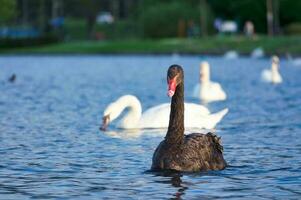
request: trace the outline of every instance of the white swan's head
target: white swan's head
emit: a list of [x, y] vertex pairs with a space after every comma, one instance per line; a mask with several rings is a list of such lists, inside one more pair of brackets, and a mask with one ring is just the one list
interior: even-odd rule
[[110, 122], [116, 119], [120, 113], [118, 115], [118, 109], [119, 105], [114, 102], [110, 104], [109, 104], [105, 110], [103, 114], [102, 123], [102, 125], [100, 129], [104, 131], [105, 130], [106, 130]]
[[279, 57], [275, 55], [274, 56], [273, 55], [271, 59], [272, 63], [274, 63], [278, 65], [280, 61]]
[[277, 71], [278, 71], [279, 67], [280, 60], [279, 57], [274, 55], [274, 57], [273, 55], [271, 59], [272, 63], [272, 70]]
[[200, 66], [200, 81], [203, 82], [209, 82], [210, 78], [210, 66], [208, 62], [205, 61], [201, 63]]
[[104, 111], [103, 114], [101, 130], [106, 130], [110, 122], [114, 121], [122, 112], [126, 107], [130, 107], [134, 112], [135, 116], [138, 115], [137, 118], [141, 113], [141, 105], [139, 101], [135, 96], [131, 95], [124, 95], [116, 100], [115, 102], [109, 104]]
[[182, 67], [178, 65], [171, 65], [168, 70], [167, 75], [168, 91], [167, 95], [170, 97], [171, 97], [175, 94], [176, 90], [176, 88], [179, 84], [183, 82], [184, 77], [184, 73]]

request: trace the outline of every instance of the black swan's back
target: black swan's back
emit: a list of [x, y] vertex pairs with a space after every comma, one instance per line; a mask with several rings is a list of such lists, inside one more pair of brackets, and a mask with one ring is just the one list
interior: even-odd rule
[[9, 82], [14, 83], [16, 79], [16, 74], [12, 74], [8, 80]]
[[223, 148], [218, 137], [212, 133], [203, 134], [197, 133], [186, 135], [182, 143], [174, 144], [168, 144], [165, 140], [160, 143], [155, 152], [153, 156], [153, 160], [152, 169], [157, 170], [167, 169], [181, 171], [196, 171], [219, 170], [226, 168], [226, 161], [224, 160], [222, 152]]
[[166, 170], [189, 171], [195, 171], [218, 170], [224, 169], [226, 167], [226, 163], [223, 157], [223, 148], [218, 137], [212, 133], [203, 134], [195, 133], [185, 136], [184, 133], [184, 73], [182, 68], [178, 65], [172, 65], [168, 70], [167, 76], [168, 88], [168, 95], [172, 97], [169, 124], [167, 133], [164, 140], [159, 145], [155, 151], [153, 157], [152, 170]]

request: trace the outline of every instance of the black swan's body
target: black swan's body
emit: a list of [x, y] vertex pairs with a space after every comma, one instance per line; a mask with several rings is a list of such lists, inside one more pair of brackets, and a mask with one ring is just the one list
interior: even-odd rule
[[188, 135], [184, 135], [184, 77], [182, 68], [177, 65], [172, 65], [168, 71], [169, 96], [172, 96], [170, 118], [168, 130], [165, 138], [159, 145], [155, 151], [153, 156], [152, 169], [155, 170], [164, 170], [191, 171], [221, 170], [225, 168], [226, 164], [222, 152], [223, 148], [218, 137], [212, 133], [203, 134], [195, 133]]
[[9, 82], [14, 83], [16, 79], [16, 75], [14, 74], [12, 74], [8, 80]]

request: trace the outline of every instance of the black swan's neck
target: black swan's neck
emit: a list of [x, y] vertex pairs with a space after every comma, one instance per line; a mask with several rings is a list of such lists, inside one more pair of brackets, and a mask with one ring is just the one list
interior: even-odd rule
[[172, 98], [171, 103], [171, 107], [169, 123], [168, 130], [165, 139], [167, 143], [171, 144], [180, 143], [183, 141], [184, 135], [184, 85], [182, 81], [176, 88], [175, 93]]

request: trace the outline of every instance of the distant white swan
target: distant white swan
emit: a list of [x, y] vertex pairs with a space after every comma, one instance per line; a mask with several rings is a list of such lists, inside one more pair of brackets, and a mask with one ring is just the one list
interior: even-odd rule
[[215, 82], [210, 81], [210, 67], [208, 62], [202, 62], [200, 66], [200, 83], [199, 83], [194, 87], [193, 96], [199, 98], [204, 101], [208, 102], [213, 101], [218, 101], [225, 100], [226, 98], [226, 94], [223, 90], [220, 84]]
[[271, 69], [267, 69], [263, 70], [261, 76], [262, 80], [266, 82], [270, 82], [276, 84], [278, 84], [282, 82], [282, 78], [279, 72], [279, 58], [277, 56], [273, 56], [272, 58], [272, 62]]
[[[127, 129], [152, 128], [167, 128], [169, 123], [170, 107], [170, 103], [165, 103], [151, 108], [147, 110], [142, 114], [142, 110], [140, 102], [135, 96], [131, 95], [124, 95], [118, 99], [114, 102], [108, 105], [103, 114], [103, 122], [101, 130], [105, 130], [110, 122], [114, 121], [126, 108], [128, 108], [128, 112], [119, 122], [117, 126], [118, 128]], [[191, 103], [185, 103], [185, 119], [184, 123], [186, 128], [198, 128], [213, 129], [216, 125], [228, 112], [228, 107], [216, 113], [211, 114], [209, 110], [205, 107], [197, 104]]]
[[288, 52], [287, 57], [287, 58], [291, 64], [292, 63], [294, 66], [301, 66], [301, 58], [300, 57], [298, 58], [292, 58], [292, 57]]
[[174, 54], [173, 52], [171, 56], [172, 60], [173, 61], [175, 62], [180, 60], [180, 54], [176, 52], [174, 52]]
[[264, 57], [265, 54], [263, 48], [259, 47], [255, 49], [251, 52], [251, 57], [254, 58], [260, 58]]
[[229, 51], [224, 54], [224, 58], [226, 59], [230, 59], [228, 60], [232, 59], [236, 59], [240, 56], [239, 55], [236, 51], [232, 50], [230, 51]]

